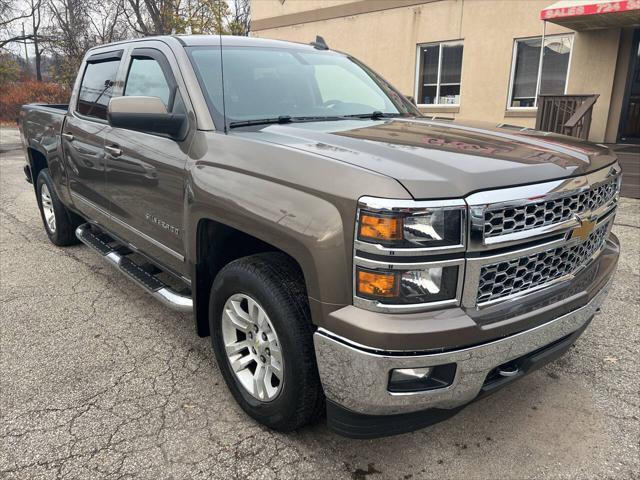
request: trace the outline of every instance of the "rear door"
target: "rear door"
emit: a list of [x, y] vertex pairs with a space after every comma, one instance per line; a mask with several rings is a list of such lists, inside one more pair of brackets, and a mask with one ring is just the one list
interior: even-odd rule
[[107, 126], [107, 106], [110, 99], [117, 91], [117, 81], [123, 50], [115, 50], [95, 54], [88, 57], [84, 65], [79, 87], [74, 94], [62, 132], [62, 145], [66, 161], [68, 182], [73, 202], [77, 209], [89, 218], [104, 223], [108, 222], [108, 214], [109, 203], [105, 190], [105, 168], [104, 137]]
[[[194, 126], [192, 121], [190, 133], [184, 141], [177, 141], [167, 136], [147, 133], [120, 128], [106, 127], [105, 136], [106, 196], [109, 200], [113, 232], [178, 274], [185, 274], [183, 235], [185, 172], [188, 150]], [[194, 118], [189, 105], [185, 102], [187, 98], [172, 51], [161, 41], [136, 42], [125, 59], [123, 96], [154, 96], [161, 99], [169, 112], [191, 114], [186, 116]]]

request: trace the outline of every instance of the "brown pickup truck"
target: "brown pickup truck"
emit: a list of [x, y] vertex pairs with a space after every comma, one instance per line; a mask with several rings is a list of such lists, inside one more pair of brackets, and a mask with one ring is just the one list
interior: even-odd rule
[[197, 335], [210, 336], [220, 370], [239, 405], [258, 421], [277, 430], [294, 430], [326, 413], [328, 425], [341, 434], [361, 438], [399, 433], [433, 424], [565, 353], [593, 318], [606, 295], [617, 264], [620, 243], [611, 232], [619, 195], [620, 171], [615, 155], [604, 146], [510, 125], [467, 124], [423, 117], [412, 103], [372, 70], [348, 55], [330, 50], [320, 38], [308, 45], [259, 39], [212, 36], [167, 36], [112, 44], [88, 50], [68, 105], [24, 105], [19, 120], [27, 153], [26, 178], [33, 184], [47, 235], [55, 245], [66, 246], [81, 240], [159, 300], [181, 312], [193, 312]]

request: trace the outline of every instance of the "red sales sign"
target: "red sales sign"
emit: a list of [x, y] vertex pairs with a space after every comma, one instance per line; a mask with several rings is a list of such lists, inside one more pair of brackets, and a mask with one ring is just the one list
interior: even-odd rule
[[590, 4], [585, 4], [556, 8], [552, 7], [541, 11], [540, 16], [541, 20], [547, 20], [557, 18], [565, 18], [591, 15], [640, 10], [640, 0], [620, 0], [618, 1], [595, 2]]

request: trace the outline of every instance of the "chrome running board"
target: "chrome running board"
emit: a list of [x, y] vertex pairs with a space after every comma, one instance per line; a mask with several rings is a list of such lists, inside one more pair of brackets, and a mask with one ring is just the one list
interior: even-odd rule
[[191, 296], [178, 293], [155, 276], [127, 257], [122, 248], [115, 248], [111, 245], [116, 242], [106, 234], [100, 235], [94, 233], [89, 222], [78, 226], [75, 232], [77, 238], [83, 243], [95, 251], [160, 302], [177, 311], [184, 312], [193, 312], [193, 301]]

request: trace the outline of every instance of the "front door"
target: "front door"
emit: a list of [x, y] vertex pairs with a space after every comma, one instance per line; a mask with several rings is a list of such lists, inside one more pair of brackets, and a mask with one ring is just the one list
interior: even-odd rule
[[[166, 136], [146, 133], [127, 129], [108, 127], [105, 136], [106, 194], [110, 202], [111, 226], [115, 234], [126, 240], [139, 250], [156, 259], [164, 266], [181, 275], [185, 275], [183, 233], [185, 171], [189, 142], [175, 140]], [[127, 57], [126, 79], [123, 92], [124, 96], [152, 96], [161, 98], [170, 113], [187, 113], [181, 92], [176, 82], [175, 69], [171, 52], [162, 43], [150, 41], [136, 46]]]
[[636, 29], [634, 35], [632, 49], [633, 55], [629, 67], [629, 77], [626, 94], [621, 116], [619, 141], [627, 143], [640, 143], [640, 29]]

